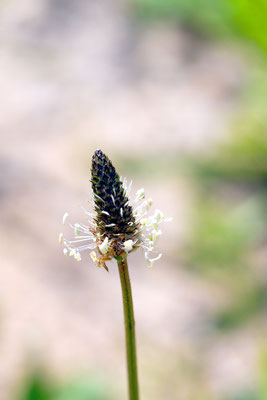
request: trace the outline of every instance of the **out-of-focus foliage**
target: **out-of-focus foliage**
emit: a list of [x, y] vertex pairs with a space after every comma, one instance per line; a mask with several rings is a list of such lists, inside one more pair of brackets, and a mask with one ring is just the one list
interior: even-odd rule
[[257, 0], [253, 1], [247, 0], [215, 0], [217, 1], [208, 0], [133, 0], [137, 10], [142, 16], [153, 18], [174, 18], [179, 20], [206, 33], [215, 34], [225, 34], [234, 36], [238, 36], [255, 45], [262, 50], [267, 53], [267, 37], [266, 33], [267, 13], [267, 2]]
[[258, 386], [253, 392], [249, 392], [241, 393], [242, 394], [229, 398], [224, 399], [226, 400], [266, 400], [267, 398], [267, 355], [266, 348], [265, 346], [260, 350], [259, 369], [259, 373]]
[[242, 393], [233, 397], [228, 397], [224, 400], [260, 400], [260, 398], [257, 393], [251, 392], [244, 392], [246, 393]]
[[261, 349], [260, 360], [259, 379], [259, 386], [260, 396], [260, 400], [264, 400], [267, 399], [267, 349], [266, 345]]
[[217, 314], [214, 319], [215, 325], [218, 329], [223, 330], [229, 330], [237, 327], [243, 324], [248, 321], [258, 313], [264, 310], [267, 305], [267, 298], [266, 293], [267, 287], [259, 285], [257, 286], [254, 284], [248, 291], [244, 289], [239, 297], [236, 301], [227, 308], [218, 313]]
[[[224, 277], [228, 283], [229, 294], [233, 299], [232, 303], [215, 316], [214, 322], [218, 329], [230, 329], [235, 328], [266, 308], [266, 283], [263, 276], [260, 283], [255, 277], [254, 262], [258, 252], [265, 245], [267, 234], [267, 209], [266, 205], [267, 193], [267, 125], [264, 120], [251, 118], [242, 120], [238, 125], [234, 124], [234, 131], [230, 139], [213, 154], [191, 162], [191, 166], [197, 190], [197, 200], [195, 204], [195, 218], [193, 218], [192, 233], [187, 250], [186, 256], [190, 265], [206, 273], [210, 273], [214, 276]], [[244, 285], [244, 277], [249, 277], [250, 286]], [[216, 269], [218, 274], [213, 274]]]
[[118, 164], [120, 169], [126, 172], [125, 173], [134, 177], [138, 177], [147, 178], [155, 180], [164, 179], [171, 178], [169, 179], [177, 178], [177, 175], [180, 175], [184, 168], [184, 158], [181, 154], [177, 154], [177, 152], [170, 151], [165, 153], [163, 157], [161, 154], [155, 153], [148, 156], [130, 157], [124, 158], [123, 156], [118, 159]]
[[227, 0], [227, 4], [230, 12], [229, 16], [229, 20], [235, 32], [243, 36], [246, 40], [250, 40], [265, 52], [267, 52], [267, 37], [266, 33], [267, 11], [267, 2], [264, 0], [258, 0], [254, 1], [246, 0], [234, 0], [236, 1]]
[[229, 211], [221, 206], [220, 201], [211, 203], [208, 199], [204, 199], [197, 207], [197, 213], [195, 221], [195, 227], [191, 241], [189, 252], [191, 257], [191, 262], [198, 267], [215, 267], [231, 269], [245, 264], [250, 246], [255, 242], [262, 230], [261, 223], [261, 214], [258, 209], [258, 204], [254, 199], [247, 204], [243, 204], [235, 209]]
[[77, 379], [73, 381], [64, 385], [58, 389], [54, 400], [111, 400], [111, 396], [107, 396], [107, 388], [100, 382], [96, 380], [88, 379]]
[[[248, 121], [247, 125], [233, 136], [233, 140], [223, 147], [212, 157], [196, 161], [193, 167], [201, 194], [201, 200], [197, 209], [197, 217], [195, 221], [195, 228], [192, 241], [192, 259], [200, 265], [216, 265], [232, 267], [243, 262], [249, 251], [267, 235], [267, 210], [266, 206], [267, 186], [267, 124], [256, 121]], [[213, 196], [212, 204], [210, 204], [210, 197]]]
[[54, 387], [48, 379], [44, 375], [40, 370], [35, 370], [25, 381], [22, 386], [21, 390], [19, 392], [16, 396], [14, 400], [49, 400], [53, 398], [54, 394]]
[[57, 384], [42, 371], [38, 368], [33, 370], [31, 374], [27, 377], [18, 393], [13, 400], [111, 400], [113, 397], [107, 394], [108, 393], [106, 385], [96, 379], [90, 378], [77, 378], [63, 384]]
[[[217, 1], [207, 0], [201, 0], [197, 1], [191, 0], [185, 1], [187, 0], [135, 0], [134, 2], [137, 12], [142, 16], [148, 18], [160, 18], [177, 19], [183, 22], [189, 23], [192, 26], [199, 27], [200, 29], [205, 31], [210, 30], [218, 32], [220, 30], [226, 28], [224, 24], [227, 19], [229, 12], [226, 2], [221, 0]], [[196, 10], [196, 2], [197, 4], [197, 13]]]
[[253, 116], [247, 119], [245, 115], [242, 119], [235, 123], [233, 136], [233, 140], [220, 148], [216, 155], [196, 163], [196, 172], [200, 178], [207, 179], [213, 179], [226, 180], [238, 183], [257, 185], [264, 189], [267, 187], [267, 125], [266, 116], [264, 119], [258, 116]]

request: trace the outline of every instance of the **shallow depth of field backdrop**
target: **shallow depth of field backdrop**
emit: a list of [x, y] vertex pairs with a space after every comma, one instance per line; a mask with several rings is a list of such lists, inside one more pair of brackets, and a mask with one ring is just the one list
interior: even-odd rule
[[121, 175], [134, 180], [134, 191], [143, 186], [154, 201], [154, 206], [175, 219], [165, 226], [157, 248], [164, 254], [152, 269], [148, 269], [141, 250], [132, 254], [129, 260], [136, 317], [140, 384], [142, 400], [263, 400], [267, 398], [267, 266], [266, 262], [267, 226], [267, 2], [263, 0], [141, 0], [137, 1], [103, 0], [1, 0], [0, 5], [0, 70], [1, 102], [0, 123], [1, 135], [0, 158], [0, 231], [1, 267], [0, 292], [0, 400], [117, 400], [126, 398], [126, 377], [121, 295], [116, 263], [110, 263], [110, 273], [98, 268], [86, 257], [79, 263], [63, 256], [58, 240], [63, 212], [68, 211], [73, 221], [85, 221], [81, 206], [87, 207], [90, 194], [90, 159], [95, 149], [100, 148], [110, 157]]

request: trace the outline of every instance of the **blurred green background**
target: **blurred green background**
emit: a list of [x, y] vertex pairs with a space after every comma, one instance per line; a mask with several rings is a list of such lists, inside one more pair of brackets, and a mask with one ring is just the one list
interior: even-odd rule
[[267, 226], [267, 2], [263, 0], [145, 0], [88, 2], [84, 0], [11, 0], [0, 4], [1, 40], [0, 78], [2, 99], [0, 164], [1, 240], [2, 266], [0, 292], [0, 391], [2, 400], [109, 400], [126, 398], [126, 381], [123, 328], [119, 281], [115, 263], [110, 265], [110, 273], [97, 269], [86, 259], [76, 265], [72, 259], [63, 258], [57, 239], [62, 215], [67, 210], [73, 218], [82, 221], [81, 205], [86, 206], [90, 195], [89, 182], [90, 157], [97, 147], [110, 156], [121, 175], [134, 180], [134, 191], [143, 186], [157, 208], [174, 217], [173, 222], [165, 226], [158, 246], [164, 257], [149, 270], [141, 253], [132, 254], [130, 262], [136, 317], [141, 398], [159, 400], [267, 400], [267, 266], [266, 262]]

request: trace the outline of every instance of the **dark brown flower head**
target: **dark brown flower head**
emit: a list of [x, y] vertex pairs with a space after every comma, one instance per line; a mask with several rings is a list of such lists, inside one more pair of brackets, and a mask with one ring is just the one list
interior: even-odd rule
[[104, 236], [114, 240], [118, 235], [123, 236], [124, 241], [130, 238], [135, 233], [137, 226], [132, 208], [129, 204], [129, 200], [126, 194], [118, 174], [108, 157], [100, 150], [96, 150], [92, 158], [91, 179], [95, 206], [96, 216], [95, 220], [100, 233]]
[[[88, 226], [79, 223], [69, 224], [74, 233], [74, 238], [70, 240], [65, 239], [62, 232], [59, 237], [59, 241], [65, 245], [63, 251], [65, 255], [73, 256], [77, 261], [81, 260], [81, 253], [91, 250], [90, 256], [95, 263], [100, 267], [102, 266], [107, 269], [106, 262], [110, 260], [130, 253], [140, 247], [145, 251], [145, 257], [150, 266], [162, 255], [159, 255], [151, 259], [150, 255], [154, 250], [154, 246], [157, 239], [162, 233], [158, 226], [164, 221], [168, 221], [160, 210], [155, 210], [154, 215], [146, 217], [152, 203], [152, 198], [145, 200], [145, 192], [143, 188], [137, 191], [133, 203], [133, 208], [130, 206], [128, 197], [131, 184], [127, 187], [127, 183], [126, 178], [122, 183], [114, 167], [108, 157], [100, 150], [96, 150], [92, 158], [91, 179], [95, 212], [91, 213], [84, 210], [88, 217], [89, 215]], [[64, 213], [63, 222], [64, 224], [68, 217], [68, 213]]]

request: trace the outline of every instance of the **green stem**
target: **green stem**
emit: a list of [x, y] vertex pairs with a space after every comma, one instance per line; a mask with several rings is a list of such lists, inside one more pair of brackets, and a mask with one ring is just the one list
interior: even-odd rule
[[129, 400], [139, 400], [138, 386], [137, 367], [136, 352], [135, 329], [134, 314], [133, 307], [132, 294], [129, 274], [128, 270], [127, 257], [123, 256], [117, 259], [122, 291], [125, 331], [127, 358], [128, 383], [129, 391]]

